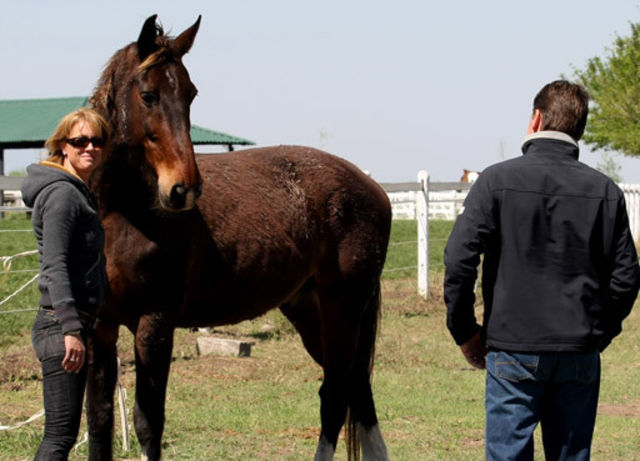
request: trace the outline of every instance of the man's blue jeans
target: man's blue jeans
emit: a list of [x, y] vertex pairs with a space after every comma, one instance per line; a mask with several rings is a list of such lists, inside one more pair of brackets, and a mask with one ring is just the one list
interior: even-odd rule
[[540, 421], [546, 461], [582, 461], [590, 459], [590, 449], [596, 417], [600, 380], [600, 352], [584, 353], [551, 352], [537, 353], [515, 353], [491, 350], [487, 355], [486, 402], [486, 460], [530, 461], [534, 459], [533, 432]]
[[66, 460], [77, 438], [82, 412], [82, 405], [86, 380], [87, 370], [86, 364], [81, 373], [67, 373], [62, 366], [62, 361], [65, 354], [64, 338], [61, 327], [54, 313], [40, 309], [36, 317], [32, 331], [32, 341], [36, 354], [42, 365], [45, 418], [44, 437], [35, 456], [36, 461]]

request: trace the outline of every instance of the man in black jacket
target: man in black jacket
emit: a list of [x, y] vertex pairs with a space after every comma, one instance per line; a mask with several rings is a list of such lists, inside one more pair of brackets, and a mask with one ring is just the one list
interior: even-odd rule
[[[588, 460], [595, 421], [600, 379], [600, 353], [621, 330], [622, 321], [629, 313], [637, 295], [640, 278], [637, 255], [629, 227], [623, 193], [609, 178], [578, 161], [578, 141], [584, 132], [588, 111], [588, 95], [582, 87], [565, 81], [555, 81], [545, 86], [535, 98], [527, 136], [522, 147], [523, 156], [496, 164], [483, 171], [469, 193], [449, 239], [445, 252], [446, 272], [444, 286], [448, 328], [469, 363], [478, 368], [487, 368], [486, 395], [486, 455], [488, 460], [533, 460], [533, 431], [540, 421], [546, 460]], [[474, 290], [481, 253], [484, 255], [482, 277], [484, 308], [482, 326], [477, 323], [474, 311]]]

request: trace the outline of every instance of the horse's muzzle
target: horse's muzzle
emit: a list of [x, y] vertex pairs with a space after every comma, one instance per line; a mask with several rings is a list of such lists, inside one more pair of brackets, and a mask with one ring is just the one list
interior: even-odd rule
[[168, 196], [161, 196], [161, 203], [163, 208], [174, 211], [181, 211], [188, 210], [194, 207], [197, 200], [202, 195], [202, 182], [192, 187], [188, 187], [182, 183], [178, 183], [173, 185]]

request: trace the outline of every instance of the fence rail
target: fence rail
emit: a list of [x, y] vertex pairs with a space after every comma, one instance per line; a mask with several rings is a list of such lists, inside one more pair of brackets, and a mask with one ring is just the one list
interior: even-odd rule
[[[428, 171], [421, 170], [418, 174], [416, 182], [388, 183], [380, 183], [388, 195], [392, 206], [394, 219], [415, 219], [417, 223], [418, 247], [417, 282], [419, 294], [426, 298], [429, 291], [428, 269], [429, 253], [428, 239], [429, 225], [429, 219], [438, 219], [455, 220], [472, 184], [459, 182], [430, 182]], [[640, 243], [640, 184], [619, 184], [624, 193], [632, 236], [636, 244]], [[23, 178], [0, 176], [0, 197], [4, 189], [19, 189]], [[0, 205], [0, 213], [11, 211], [29, 212], [30, 209], [21, 205], [21, 201], [15, 201], [18, 206], [12, 207]]]

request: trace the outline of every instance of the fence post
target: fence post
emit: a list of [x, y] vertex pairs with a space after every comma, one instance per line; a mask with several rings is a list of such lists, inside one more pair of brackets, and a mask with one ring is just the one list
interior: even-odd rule
[[418, 181], [421, 185], [421, 189], [416, 194], [416, 210], [418, 243], [418, 292], [424, 299], [428, 299], [429, 289], [429, 247], [428, 243], [429, 233], [428, 207], [429, 181], [429, 176], [427, 171], [421, 170], [418, 174]]
[[631, 191], [632, 201], [632, 213], [633, 215], [632, 228], [631, 228], [634, 241], [638, 245], [640, 242], [640, 196], [640, 187], [636, 184], [630, 187]]
[[122, 447], [123, 451], [127, 452], [131, 449], [130, 445], [129, 428], [127, 420], [126, 395], [126, 391], [122, 385], [121, 376], [121, 362], [119, 357], [117, 357], [117, 375], [116, 390], [120, 411], [120, 416], [122, 428]]

